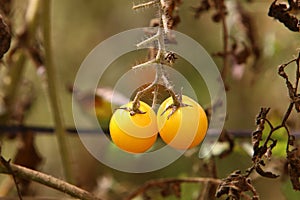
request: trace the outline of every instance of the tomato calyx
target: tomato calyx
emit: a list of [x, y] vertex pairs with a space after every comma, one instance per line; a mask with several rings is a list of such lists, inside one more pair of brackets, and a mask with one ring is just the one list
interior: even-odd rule
[[140, 103], [138, 100], [137, 104], [133, 104], [133, 106], [131, 107], [122, 107], [117, 109], [121, 109], [129, 112], [131, 117], [132, 116], [133, 116], [137, 114], [146, 114], [146, 112], [142, 111], [139, 109], [140, 105]]
[[167, 117], [168, 120], [178, 109], [182, 107], [186, 107], [190, 106], [191, 108], [191, 105], [183, 103], [182, 98], [182, 93], [181, 93], [177, 95], [176, 94], [174, 98], [172, 95], [173, 101], [173, 103], [166, 108], [161, 114], [161, 116], [170, 109], [172, 109], [170, 113]]

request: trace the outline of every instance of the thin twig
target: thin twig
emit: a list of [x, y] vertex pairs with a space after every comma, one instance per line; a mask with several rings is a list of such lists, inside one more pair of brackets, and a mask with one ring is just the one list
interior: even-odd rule
[[226, 80], [227, 75], [229, 66], [228, 63], [229, 54], [226, 53], [229, 51], [229, 35], [227, 26], [225, 13], [224, 8], [225, 10], [225, 4], [224, 0], [222, 0], [222, 4], [220, 5], [220, 9], [224, 9], [220, 11], [221, 15], [221, 19], [223, 32], [223, 51], [224, 55], [223, 60], [223, 67], [221, 72], [221, 76], [223, 80]]
[[168, 178], [153, 180], [147, 182], [136, 190], [132, 192], [129, 196], [124, 199], [125, 200], [130, 200], [144, 193], [151, 188], [161, 186], [162, 184], [177, 183], [200, 183], [209, 182], [217, 185], [221, 183], [221, 181], [220, 179], [208, 178], [199, 177], [195, 177], [193, 178]]
[[1, 155], [0, 160], [2, 161], [0, 161], [3, 166], [6, 167], [7, 170], [12, 177], [15, 185], [16, 187], [17, 192], [19, 199], [20, 200], [22, 200], [22, 196], [19, 186], [17, 182], [15, 173], [12, 169], [10, 163], [11, 160], [6, 161]]
[[[24, 167], [17, 165], [9, 163], [11, 169], [14, 173], [16, 177], [37, 182], [44, 185], [52, 188], [67, 194], [73, 197], [83, 200], [101, 200], [101, 198], [96, 197], [92, 194], [84, 190], [66, 182], [49, 175]], [[0, 173], [12, 174], [10, 173], [12, 172], [6, 168], [8, 167], [3, 166], [1, 162], [0, 167]]]
[[136, 5], [133, 6], [132, 9], [135, 10], [143, 8], [146, 8], [158, 3], [160, 1], [156, 0], [154, 0], [152, 1]]
[[142, 41], [136, 45], [138, 48], [139, 48], [153, 42], [153, 41], [157, 40], [157, 39], [159, 36], [157, 32], [156, 34], [150, 37], [145, 40]]
[[298, 54], [298, 57], [295, 62], [296, 62], [297, 67], [296, 68], [296, 73], [295, 88], [295, 93], [297, 93], [300, 79], [300, 51]]
[[51, 106], [52, 112], [53, 110], [53, 115], [57, 137], [59, 147], [62, 159], [64, 169], [64, 173], [67, 181], [73, 183], [74, 181], [71, 164], [70, 155], [66, 139], [65, 126], [62, 114], [63, 113], [61, 107], [60, 101], [58, 97], [57, 90], [57, 80], [55, 68], [53, 62], [52, 54], [51, 39], [51, 0], [43, 0], [43, 31], [44, 39], [45, 57], [45, 61], [48, 85], [48, 89]]
[[150, 60], [146, 62], [136, 65], [131, 68], [134, 70], [139, 68], [146, 67], [148, 65], [155, 63], [157, 61], [154, 59], [152, 60]]
[[294, 106], [294, 105], [293, 101], [292, 103], [290, 103], [288, 108], [282, 120], [281, 126], [283, 126], [287, 123], [286, 122], [288, 119], [291, 113]]

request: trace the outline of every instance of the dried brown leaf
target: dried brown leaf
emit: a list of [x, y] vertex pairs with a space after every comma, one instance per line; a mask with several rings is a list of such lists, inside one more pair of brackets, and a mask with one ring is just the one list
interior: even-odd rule
[[300, 153], [298, 149], [296, 148], [292, 150], [287, 152], [287, 154], [288, 170], [290, 177], [291, 182], [293, 186], [294, 191], [295, 190], [300, 190], [300, 179], [299, 181], [300, 175]]
[[218, 198], [224, 195], [226, 195], [229, 197], [226, 199], [235, 199], [239, 200], [243, 192], [251, 191], [253, 195], [254, 198], [259, 199], [258, 195], [255, 189], [252, 185], [251, 180], [244, 175], [241, 174], [241, 171], [237, 170], [230, 174], [227, 178], [223, 179], [221, 183], [218, 187], [216, 193], [216, 197]]
[[256, 172], [262, 176], [268, 178], [276, 178], [280, 176], [273, 173], [268, 171], [264, 171], [261, 166], [262, 165], [257, 165], [255, 168]]
[[[290, 30], [295, 32], [299, 32], [300, 28], [299, 27], [299, 21], [297, 18], [297, 17], [290, 13], [291, 10], [297, 6], [293, 6], [295, 5], [290, 3], [295, 1], [289, 1], [289, 7], [285, 4], [281, 3], [277, 3], [277, 0], [274, 0], [269, 9], [268, 15], [278, 20], [282, 23]], [[298, 10], [298, 7], [297, 8]]]

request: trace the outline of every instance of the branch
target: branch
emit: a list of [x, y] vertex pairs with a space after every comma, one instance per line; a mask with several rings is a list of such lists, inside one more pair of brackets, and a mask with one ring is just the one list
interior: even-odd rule
[[221, 182], [221, 180], [220, 179], [208, 178], [194, 177], [196, 178], [169, 178], [153, 180], [147, 182], [143, 185], [134, 191], [127, 197], [123, 200], [131, 200], [140, 195], [144, 193], [148, 190], [153, 187], [160, 187], [161, 185], [175, 183], [179, 184], [182, 183], [204, 183], [209, 182], [215, 184], [220, 184]]
[[12, 176], [14, 183], [16, 187], [17, 192], [19, 199], [20, 200], [22, 200], [22, 195], [18, 184], [17, 181], [14, 171], [11, 168], [10, 162], [11, 160], [6, 161], [1, 155], [0, 160], [1, 164], [7, 169], [8, 173], [10, 173]]
[[0, 173], [11, 174], [11, 172], [9, 172], [13, 170], [14, 176], [28, 180], [34, 181], [52, 188], [67, 194], [73, 197], [78, 198], [84, 200], [101, 200], [100, 198], [96, 197], [92, 194], [73, 185], [58, 179], [46, 174], [33, 170], [17, 165], [9, 163], [10, 167], [11, 170], [9, 170], [5, 165], [4, 167], [3, 162], [1, 162], [0, 165]]

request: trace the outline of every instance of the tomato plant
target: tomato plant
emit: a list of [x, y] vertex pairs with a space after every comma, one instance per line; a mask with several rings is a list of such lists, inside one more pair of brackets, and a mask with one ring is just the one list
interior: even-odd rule
[[182, 95], [182, 103], [187, 104], [184, 106], [180, 106], [176, 111], [172, 113], [172, 109], [168, 109], [173, 103], [172, 97], [167, 98], [160, 106], [157, 113], [157, 121], [158, 125], [159, 133], [163, 141], [174, 148], [179, 149], [188, 149], [197, 146], [205, 137], [208, 126], [208, 122], [207, 117], [204, 110], [199, 104], [189, 97]]
[[109, 125], [110, 133], [112, 141], [121, 149], [128, 152], [133, 153], [141, 153], [146, 151], [156, 142], [158, 130], [157, 127], [156, 115], [149, 105], [141, 101], [140, 102], [139, 110], [142, 112], [132, 115], [130, 111], [129, 111], [133, 103], [131, 102], [125, 105], [118, 109], [114, 112]]

